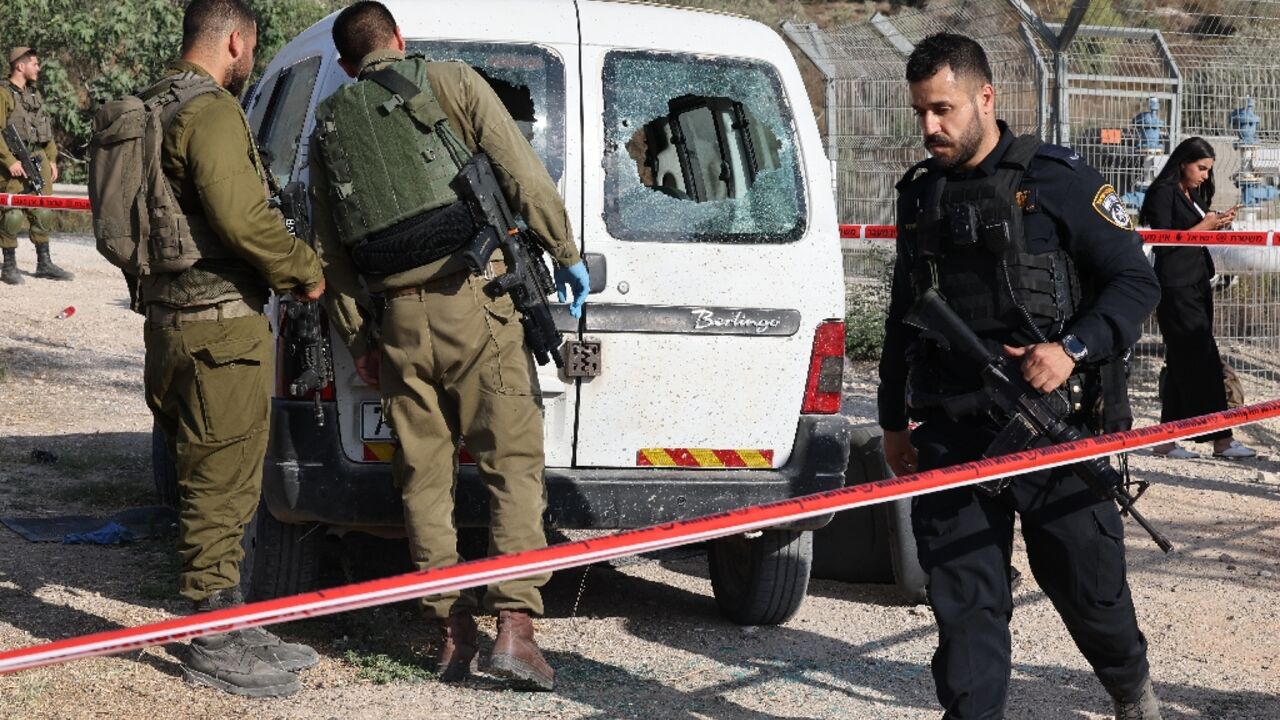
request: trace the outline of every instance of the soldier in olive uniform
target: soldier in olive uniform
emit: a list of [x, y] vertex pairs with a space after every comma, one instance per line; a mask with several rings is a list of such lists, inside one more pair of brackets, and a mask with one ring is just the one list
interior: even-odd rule
[[[450, 245], [441, 237], [450, 233], [470, 240], [475, 228], [446, 218], [466, 216], [465, 206], [447, 185], [463, 160], [477, 152], [488, 153], [506, 198], [556, 260], [558, 277], [575, 291], [570, 311], [579, 316], [589, 287], [587, 272], [573, 241], [564, 204], [544, 167], [493, 90], [475, 71], [461, 63], [438, 63], [404, 55], [405, 45], [392, 14], [378, 2], [358, 2], [340, 13], [332, 31], [343, 69], [359, 81], [341, 89], [320, 104], [310, 157], [315, 230], [330, 289], [330, 320], [351, 350], [360, 378], [381, 390], [386, 415], [399, 440], [392, 467], [402, 494], [413, 561], [422, 570], [458, 563], [452, 497], [459, 438], [464, 440], [491, 495], [491, 554], [544, 547], [543, 429], [534, 374], [518, 317], [509, 296], [489, 297], [482, 289], [488, 280], [467, 270], [456, 249], [388, 274], [372, 271], [353, 257], [352, 248], [381, 238], [375, 231], [422, 223], [444, 230], [421, 233], [417, 240], [434, 251]], [[490, 669], [526, 688], [551, 690], [555, 676], [534, 642], [531, 615], [543, 612], [540, 589], [549, 574], [490, 585], [484, 597], [485, 609], [500, 616]], [[444, 636], [437, 668], [444, 682], [464, 680], [477, 650], [476, 598], [466, 591], [425, 598], [423, 607], [439, 622]], [[385, 304], [378, 349], [362, 306], [368, 289]], [[382, 82], [413, 83], [393, 94]], [[396, 192], [372, 192], [379, 182]], [[387, 68], [404, 79], [387, 78]], [[494, 273], [503, 269], [496, 255]]]
[[[241, 0], [192, 0], [184, 15], [182, 59], [171, 64], [162, 80], [139, 96], [145, 101], [178, 87], [206, 84], [202, 92], [184, 100], [164, 129], [161, 166], [194, 237], [230, 251], [199, 260], [186, 271], [137, 277], [135, 303], [145, 314], [145, 383], [148, 405], [167, 436], [178, 473], [180, 504], [179, 550], [183, 565], [179, 590], [200, 611], [240, 605], [241, 535], [258, 508], [273, 380], [272, 337], [263, 310], [270, 289], [312, 302], [323, 296], [324, 282], [317, 254], [287, 232], [281, 214], [268, 205], [264, 170], [237, 97], [251, 73], [257, 37], [257, 19]], [[292, 671], [315, 665], [318, 656], [309, 647], [284, 643], [263, 629], [250, 629], [193, 639], [184, 666], [188, 679], [238, 694], [275, 697], [295, 692], [300, 685]]]
[[[39, 166], [44, 184], [43, 194], [49, 195], [59, 176], [52, 121], [43, 106], [43, 100], [34, 86], [40, 74], [40, 63], [36, 52], [31, 47], [16, 47], [8, 55], [10, 75], [6, 86], [0, 90], [0, 129], [11, 123]], [[24, 281], [16, 262], [17, 236], [25, 216], [29, 223], [29, 234], [37, 252], [36, 277], [58, 280], [72, 280], [74, 275], [54, 264], [49, 257], [49, 239], [52, 211], [45, 209], [0, 209], [0, 248], [3, 252], [3, 265], [0, 271], [0, 281], [9, 284], [20, 284]], [[0, 192], [24, 194], [33, 192], [21, 163], [5, 142], [0, 141]]]

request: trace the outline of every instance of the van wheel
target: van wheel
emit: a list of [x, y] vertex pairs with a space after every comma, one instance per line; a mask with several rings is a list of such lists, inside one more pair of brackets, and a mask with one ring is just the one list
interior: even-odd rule
[[252, 601], [278, 597], [310, 591], [317, 587], [325, 534], [316, 524], [285, 524], [273, 517], [264, 502], [260, 502], [254, 517], [246, 527], [242, 540], [244, 558], [241, 564], [241, 590], [246, 600]]
[[713, 594], [720, 609], [730, 620], [741, 625], [775, 625], [785, 622], [798, 610], [807, 592], [813, 557], [813, 537], [810, 531], [764, 530], [759, 537], [750, 538], [740, 535], [715, 540], [709, 543], [708, 558]]
[[168, 453], [165, 435], [159, 424], [153, 422], [151, 445], [151, 452], [153, 468], [153, 478], [158, 504], [176, 509], [178, 505], [178, 487], [176, 467]]
[[884, 504], [879, 507], [887, 518], [888, 534], [893, 580], [900, 594], [906, 602], [915, 605], [927, 603], [927, 576], [919, 563], [917, 548], [911, 521], [911, 499], [907, 498]]
[[[879, 505], [842, 511], [836, 514], [829, 524], [815, 532], [813, 577], [853, 583], [892, 583], [894, 579], [887, 515]], [[851, 428], [850, 457], [845, 474], [845, 487], [854, 486], [888, 478], [890, 474], [883, 456], [881, 432], [876, 425], [866, 425]]]
[[[894, 583], [904, 601], [914, 604], [925, 602], [927, 578], [920, 567], [911, 522], [911, 499], [903, 499], [888, 503], [842, 511], [825, 527], [815, 532], [814, 577], [854, 583]], [[853, 486], [884, 479], [891, 476], [883, 455], [882, 434], [877, 425], [865, 425], [852, 428], [850, 460], [846, 470], [845, 486]]]

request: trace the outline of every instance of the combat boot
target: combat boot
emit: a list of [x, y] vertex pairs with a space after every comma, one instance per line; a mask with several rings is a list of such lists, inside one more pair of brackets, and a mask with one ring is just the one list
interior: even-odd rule
[[1123, 701], [1115, 698], [1115, 720], [1162, 720], [1158, 699], [1154, 692], [1150, 679], [1146, 678], [1142, 683], [1138, 697], [1131, 701]]
[[209, 686], [234, 694], [252, 697], [282, 697], [296, 693], [301, 687], [296, 675], [268, 664], [257, 657], [254, 648], [246, 644], [241, 634], [234, 631], [191, 639], [183, 666], [184, 675], [188, 681]]
[[[249, 648], [257, 659], [281, 670], [295, 672], [315, 666], [319, 662], [319, 657], [315, 650], [308, 646], [295, 643], [287, 643], [263, 628], [257, 627], [234, 631], [244, 645]], [[222, 589], [205, 600], [196, 603], [196, 611], [200, 612], [238, 606], [244, 604], [239, 588]]]
[[532, 620], [527, 612], [513, 610], [500, 610], [498, 622], [498, 632], [490, 662], [490, 669], [493, 674], [509, 679], [517, 689], [551, 691], [554, 687], [554, 671], [545, 660], [534, 640], [534, 630]]
[[61, 268], [51, 261], [48, 243], [39, 243], [35, 245], [37, 254], [37, 264], [34, 276], [40, 278], [67, 281], [74, 279], [74, 274]]
[[7, 284], [16, 285], [24, 283], [24, 279], [17, 266], [16, 259], [16, 249], [6, 248], [3, 251], [3, 265], [0, 271], [0, 281]]
[[477, 627], [473, 616], [469, 613], [453, 613], [445, 620], [439, 621], [442, 633], [442, 646], [438, 657], [436, 671], [441, 682], [450, 683], [461, 682], [469, 676], [478, 650], [478, 638]]

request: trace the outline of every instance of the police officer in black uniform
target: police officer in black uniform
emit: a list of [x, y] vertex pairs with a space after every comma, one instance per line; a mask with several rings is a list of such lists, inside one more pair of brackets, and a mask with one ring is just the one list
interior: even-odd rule
[[[1158, 302], [1159, 286], [1116, 191], [1069, 150], [1015, 135], [996, 116], [992, 73], [982, 48], [969, 38], [943, 33], [925, 38], [911, 54], [906, 70], [913, 106], [931, 158], [912, 169], [898, 186], [898, 252], [880, 374], [879, 415], [887, 461], [898, 475], [980, 459], [999, 429], [983, 409], [979, 367], [967, 366], [903, 320], [918, 295], [933, 286], [986, 343], [1019, 359], [1024, 379], [1043, 393], [1065, 387], [1074, 409], [1068, 421], [1082, 429], [1095, 429], [1097, 400], [1120, 355], [1138, 339], [1141, 324]], [[999, 719], [1004, 715], [1010, 671], [1011, 559], [1014, 512], [1020, 514], [1031, 570], [1114, 702], [1117, 718], [1159, 719], [1158, 703], [1149, 680], [1145, 638], [1139, 630], [1126, 577], [1122, 520], [1114, 503], [1100, 498], [1069, 467], [1022, 475], [1000, 491], [964, 487], [914, 499], [913, 527], [940, 635], [932, 666], [938, 698], [949, 720]], [[1106, 394], [1109, 403], [1123, 410], [1123, 388]], [[908, 416], [922, 423], [908, 433]]]

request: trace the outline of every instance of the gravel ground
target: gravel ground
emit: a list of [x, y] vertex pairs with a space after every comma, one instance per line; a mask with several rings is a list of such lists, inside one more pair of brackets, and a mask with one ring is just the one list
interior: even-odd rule
[[[539, 639], [560, 676], [555, 694], [510, 693], [484, 674], [458, 688], [423, 680], [413, 661], [424, 653], [426, 625], [402, 605], [280, 627], [288, 638], [312, 643], [323, 653], [321, 665], [303, 675], [304, 691], [285, 700], [248, 701], [186, 684], [170, 649], [156, 648], [124, 657], [91, 659], [0, 678], [0, 716], [25, 718], [140, 717], [384, 718], [436, 717], [657, 718], [937, 718], [928, 666], [936, 634], [928, 608], [901, 606], [890, 587], [815, 581], [800, 613], [781, 627], [739, 628], [717, 615], [701, 549], [692, 547], [559, 574], [547, 588], [548, 617], [539, 621]], [[149, 415], [142, 399], [141, 319], [127, 311], [123, 281], [95, 253], [87, 237], [57, 238], [53, 257], [80, 276], [72, 284], [30, 279], [21, 287], [0, 286], [0, 515], [106, 514], [150, 501]], [[1154, 484], [1143, 511], [1175, 541], [1177, 552], [1165, 557], [1130, 523], [1130, 577], [1166, 718], [1280, 719], [1280, 578], [1280, 487], [1276, 460], [1180, 462], [1138, 455], [1132, 466]], [[162, 619], [185, 609], [171, 596], [176, 565], [166, 539], [109, 547], [32, 544], [0, 528], [0, 649]], [[1104, 718], [1109, 704], [1031, 576], [1020, 548], [1013, 561], [1028, 576], [1016, 595], [1010, 718]], [[871, 414], [871, 367], [859, 365], [850, 374], [850, 411], [860, 422]], [[1269, 428], [1242, 432], [1244, 441], [1268, 449], [1276, 446]], [[38, 448], [57, 455], [56, 464], [35, 463], [30, 453]], [[24, 243], [18, 259], [29, 271], [35, 253]], [[402, 678], [378, 685], [378, 667]], [[77, 308], [73, 317], [54, 319], [67, 305]], [[481, 627], [491, 643], [492, 622]]]

